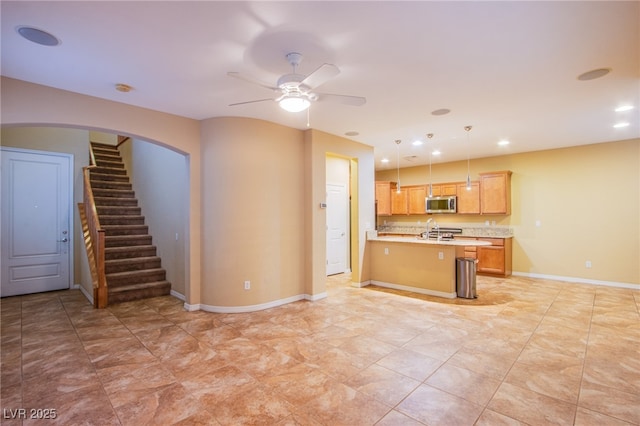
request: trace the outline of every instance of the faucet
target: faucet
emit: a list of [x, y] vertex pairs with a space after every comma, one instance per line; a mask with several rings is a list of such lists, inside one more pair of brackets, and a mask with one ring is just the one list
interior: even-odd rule
[[429, 224], [432, 222], [434, 222], [434, 226], [436, 227], [438, 226], [436, 222], [435, 222], [433, 218], [429, 218], [427, 221], [426, 226], [426, 238], [429, 239], [429, 235], [430, 229]]

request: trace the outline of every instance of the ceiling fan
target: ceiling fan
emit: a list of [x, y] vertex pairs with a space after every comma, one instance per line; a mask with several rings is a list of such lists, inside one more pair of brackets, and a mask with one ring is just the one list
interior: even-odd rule
[[297, 73], [296, 71], [301, 62], [303, 57], [300, 53], [293, 52], [286, 55], [286, 59], [292, 67], [293, 72], [280, 77], [274, 87], [236, 72], [228, 72], [228, 75], [252, 83], [279, 93], [277, 97], [230, 104], [229, 106], [233, 106], [268, 101], [275, 101], [284, 109], [290, 112], [298, 112], [307, 109], [312, 101], [331, 101], [354, 106], [360, 106], [366, 103], [365, 97], [320, 93], [312, 91], [340, 73], [340, 71], [335, 65], [325, 63], [307, 76]]

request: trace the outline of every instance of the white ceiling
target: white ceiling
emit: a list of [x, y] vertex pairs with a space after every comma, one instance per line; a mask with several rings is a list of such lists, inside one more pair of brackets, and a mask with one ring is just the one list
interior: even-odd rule
[[[230, 107], [232, 103], [272, 97], [270, 90], [227, 76], [227, 71], [241, 72], [273, 86], [280, 75], [291, 72], [284, 55], [295, 50], [305, 56], [298, 72], [307, 75], [324, 63], [336, 64], [342, 72], [319, 88], [321, 92], [367, 97], [367, 104], [359, 107], [318, 101], [310, 107], [310, 127], [341, 136], [348, 132], [358, 132], [352, 139], [375, 147], [376, 169], [396, 168], [396, 139], [400, 139], [401, 167], [428, 163], [430, 149], [439, 149], [443, 154], [434, 163], [520, 152], [636, 138], [640, 137], [640, 2], [589, 1], [549, 2], [399, 2], [395, 1], [183, 2], [63, 2], [1, 1], [1, 71], [4, 76], [197, 119], [225, 116], [255, 117], [303, 130], [307, 125], [307, 113], [285, 113], [273, 101]], [[62, 40], [58, 47], [47, 47], [28, 42], [15, 29], [23, 24], [48, 31]], [[580, 82], [576, 76], [596, 68], [612, 68], [604, 78]], [[113, 89], [116, 83], [129, 83], [135, 90], [124, 94]], [[411, 142], [426, 139], [427, 132], [435, 134], [426, 146], [414, 147]], [[632, 104], [636, 109], [622, 113], [613, 110], [623, 104]], [[446, 107], [452, 112], [437, 117], [430, 112]], [[627, 128], [612, 128], [619, 120], [631, 123]], [[497, 142], [506, 137], [512, 144], [499, 148]], [[379, 161], [385, 155], [392, 161], [384, 167]], [[465, 124], [474, 126], [469, 135], [464, 132]]]

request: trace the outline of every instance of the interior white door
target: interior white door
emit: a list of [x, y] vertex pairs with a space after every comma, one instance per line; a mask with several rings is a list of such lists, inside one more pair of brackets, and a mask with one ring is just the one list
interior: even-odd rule
[[328, 182], [326, 192], [326, 203], [327, 233], [326, 231], [327, 245], [327, 275], [332, 275], [345, 272], [347, 260], [348, 201], [346, 184], [329, 184]]
[[3, 147], [1, 165], [1, 200], [2, 204], [1, 231], [1, 241], [2, 257], [0, 295], [2, 297], [70, 288], [70, 260], [71, 234], [70, 230], [72, 155], [64, 154], [25, 150]]

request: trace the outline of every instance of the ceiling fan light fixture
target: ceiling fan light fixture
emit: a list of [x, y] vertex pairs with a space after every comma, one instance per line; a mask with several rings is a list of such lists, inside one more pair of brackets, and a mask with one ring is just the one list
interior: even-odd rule
[[300, 112], [306, 110], [310, 106], [310, 102], [305, 98], [297, 96], [293, 96], [289, 95], [282, 98], [279, 102], [280, 107], [285, 110], [289, 112]]

